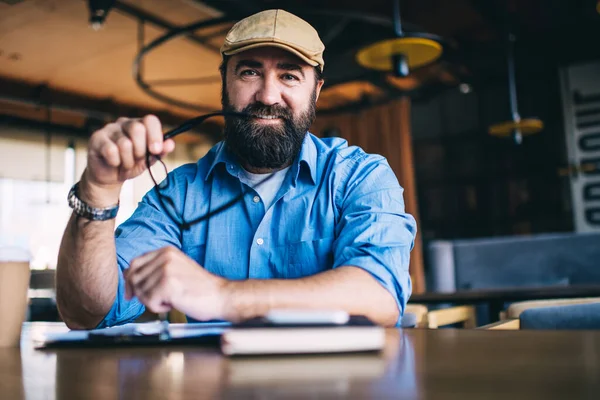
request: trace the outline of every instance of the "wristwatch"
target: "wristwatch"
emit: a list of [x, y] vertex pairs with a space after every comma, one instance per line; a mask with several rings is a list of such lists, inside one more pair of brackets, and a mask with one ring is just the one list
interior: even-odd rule
[[78, 181], [70, 190], [68, 196], [68, 204], [78, 216], [95, 221], [103, 221], [115, 218], [119, 209], [119, 204], [105, 208], [96, 208], [92, 207], [80, 199], [78, 194], [79, 184]]

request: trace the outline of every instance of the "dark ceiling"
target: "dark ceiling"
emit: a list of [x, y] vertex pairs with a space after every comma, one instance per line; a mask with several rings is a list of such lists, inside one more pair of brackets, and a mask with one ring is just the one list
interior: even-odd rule
[[[462, 81], [477, 82], [481, 80], [503, 78], [506, 73], [506, 40], [509, 27], [517, 36], [516, 54], [517, 64], [526, 70], [553, 67], [600, 58], [600, 17], [597, 0], [404, 0], [401, 3], [401, 14], [405, 31], [423, 31], [443, 36], [446, 45], [442, 61], [447, 69]], [[367, 76], [377, 82], [376, 75], [362, 69], [354, 61], [354, 54], [360, 47], [378, 40], [394, 36], [392, 21], [392, 0], [371, 0], [367, 1], [345, 0], [203, 0], [201, 1], [237, 19], [261, 10], [271, 8], [281, 8], [297, 13], [314, 25], [327, 45], [326, 55], [327, 73], [330, 83]]]
[[[5, 34], [0, 53], [9, 58], [13, 47], [23, 59], [3, 62], [13, 68], [11, 77], [4, 69], [0, 75], [0, 97], [21, 100], [36, 107], [43, 103], [73, 111], [88, 103], [85, 112], [103, 110], [106, 115], [137, 114], [126, 107], [153, 107], [152, 113], [186, 111], [166, 102], [158, 102], [134, 86], [130, 71], [137, 46], [135, 25], [144, 21], [154, 35], [166, 34], [196, 20], [198, 14], [186, 15], [191, 10], [215, 9], [210, 12], [199, 12], [200, 21], [223, 14], [226, 21], [236, 21], [260, 10], [282, 8], [299, 15], [315, 26], [326, 45], [326, 87], [319, 100], [319, 113], [334, 113], [385, 102], [402, 95], [409, 95], [414, 101], [425, 100], [461, 83], [469, 83], [476, 87], [491, 82], [507, 85], [507, 37], [509, 29], [517, 35], [516, 50], [517, 83], [540, 79], [537, 70], [556, 71], [559, 66], [600, 59], [600, 0], [401, 0], [402, 27], [408, 32], [424, 32], [438, 35], [443, 39], [444, 49], [441, 59], [433, 64], [412, 71], [408, 78], [392, 79], [391, 75], [364, 69], [355, 62], [356, 52], [365, 45], [393, 37], [393, 0], [182, 0], [178, 2], [169, 0], [93, 0], [114, 4], [105, 28], [91, 36], [86, 17], [89, 1], [78, 0], [49, 2], [41, 1], [21, 1], [12, 6], [5, 5], [0, 1], [6, 13], [0, 16], [0, 26]], [[224, 33], [230, 25], [226, 24], [217, 31], [196, 31], [185, 39], [194, 45], [192, 55], [184, 43], [174, 43], [150, 57], [163, 63], [146, 63], [146, 70], [153, 68], [166, 74], [163, 78], [179, 78], [179, 69], [172, 70], [170, 51], [180, 56], [178, 64], [194, 71], [200, 67], [210, 68], [205, 74], [216, 75], [218, 51]], [[168, 94], [184, 91], [182, 99], [218, 107], [220, 94], [217, 81], [204, 87], [176, 88]], [[97, 57], [110, 56], [112, 50], [119, 57], [111, 64], [112, 70], [98, 67]], [[66, 58], [57, 44], [62, 41], [80, 49]], [[19, 29], [10, 26], [16, 21], [30, 21]], [[71, 71], [61, 82], [62, 70]], [[94, 45], [106, 49], [96, 54]], [[178, 114], [171, 117], [174, 122], [184, 116]], [[46, 64], [55, 67], [55, 72], [50, 68], [38, 68]], [[121, 54], [119, 46], [128, 46]], [[70, 36], [70, 29], [79, 33]], [[70, 58], [80, 60], [70, 64]], [[196, 99], [200, 94], [208, 98]], [[28, 68], [33, 72], [24, 74]]]

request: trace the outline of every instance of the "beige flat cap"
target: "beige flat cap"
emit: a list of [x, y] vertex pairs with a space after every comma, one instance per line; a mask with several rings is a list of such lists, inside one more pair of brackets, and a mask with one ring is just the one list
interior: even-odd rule
[[259, 12], [241, 20], [235, 24], [226, 36], [225, 41], [221, 49], [222, 55], [231, 55], [255, 48], [267, 46], [278, 47], [293, 53], [311, 66], [320, 66], [320, 70], [323, 71], [324, 65], [323, 52], [325, 48], [316, 30], [308, 23], [302, 19], [284, 10], [276, 9]]

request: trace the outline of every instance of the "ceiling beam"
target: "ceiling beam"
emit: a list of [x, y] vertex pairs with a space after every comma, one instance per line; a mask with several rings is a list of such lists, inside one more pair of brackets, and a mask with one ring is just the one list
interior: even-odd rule
[[[142, 9], [119, 1], [116, 1], [113, 8], [126, 15], [136, 19], [144, 21], [162, 29], [169, 31], [172, 31], [182, 27], [174, 25], [167, 21], [153, 14], [149, 13]], [[205, 37], [196, 35], [191, 32], [185, 35], [191, 41], [204, 47], [216, 53], [220, 53], [220, 48], [211, 44], [207, 41], [212, 38], [212, 35]]]
[[46, 121], [42, 121], [31, 119], [7, 115], [0, 114], [0, 125], [6, 125], [26, 129], [30, 129], [42, 131], [59, 132], [64, 134], [85, 139], [89, 137], [91, 132], [86, 128], [54, 123], [55, 122], [50, 123]]
[[224, 15], [231, 16], [236, 19], [240, 19], [268, 8], [266, 4], [256, 0], [203, 0], [202, 3], [214, 9], [221, 11]]
[[[163, 124], [173, 126], [178, 125], [185, 121], [188, 117], [184, 115], [179, 115], [163, 110], [159, 110], [116, 102], [111, 98], [95, 98], [83, 95], [51, 88], [44, 84], [36, 85], [0, 77], [0, 100], [20, 105], [39, 107], [49, 106], [53, 110], [70, 112], [105, 122], [114, 120], [121, 116], [134, 117], [141, 117], [148, 114], [155, 114]], [[212, 136], [222, 131], [221, 125], [214, 122], [205, 122], [202, 126], [201, 132], [208, 134]]]

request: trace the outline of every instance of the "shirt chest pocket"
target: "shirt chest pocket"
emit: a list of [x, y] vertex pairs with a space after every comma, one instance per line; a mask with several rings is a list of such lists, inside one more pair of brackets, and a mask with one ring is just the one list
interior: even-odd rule
[[312, 275], [332, 268], [333, 264], [333, 237], [317, 239], [288, 243], [287, 247], [287, 263], [282, 266], [285, 270], [281, 271], [284, 278], [300, 278]]

